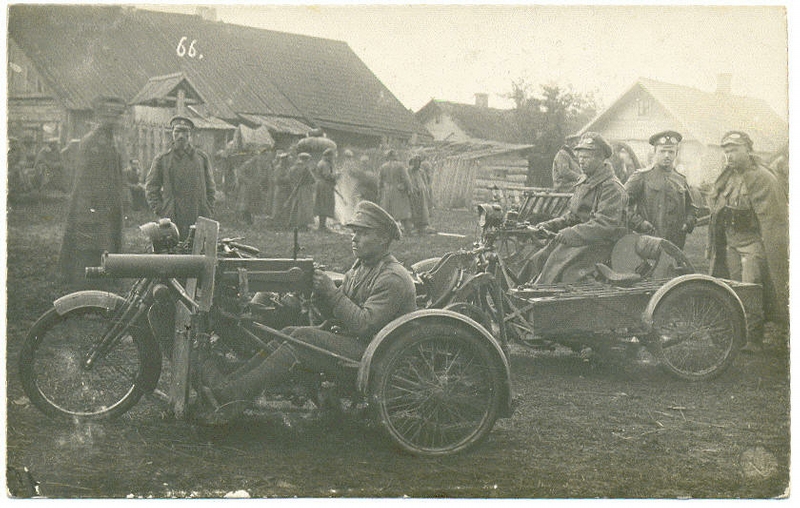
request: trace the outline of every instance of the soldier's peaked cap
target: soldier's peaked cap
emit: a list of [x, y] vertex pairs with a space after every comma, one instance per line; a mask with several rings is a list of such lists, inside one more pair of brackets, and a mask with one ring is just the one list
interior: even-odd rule
[[302, 161], [306, 161], [311, 159], [312, 158], [311, 155], [305, 152], [303, 152], [298, 154], [297, 158]]
[[676, 145], [682, 141], [682, 135], [675, 131], [671, 130], [667, 130], [652, 135], [649, 139], [649, 143], [653, 146], [671, 146]]
[[580, 141], [574, 148], [575, 151], [584, 150], [601, 151], [606, 159], [611, 156], [613, 152], [611, 145], [598, 133], [594, 132], [586, 132], [581, 137]]
[[733, 145], [739, 145], [746, 146], [752, 150], [753, 143], [751, 139], [747, 133], [740, 131], [729, 131], [723, 135], [720, 146]]
[[356, 206], [353, 217], [346, 224], [347, 227], [359, 227], [371, 229], [375, 229], [388, 234], [394, 240], [399, 240], [401, 237], [401, 231], [395, 219], [385, 210], [376, 204], [370, 201], [361, 201]]
[[176, 128], [190, 130], [195, 128], [194, 122], [190, 119], [186, 117], [182, 116], [173, 116], [170, 121], [170, 127], [174, 129]]

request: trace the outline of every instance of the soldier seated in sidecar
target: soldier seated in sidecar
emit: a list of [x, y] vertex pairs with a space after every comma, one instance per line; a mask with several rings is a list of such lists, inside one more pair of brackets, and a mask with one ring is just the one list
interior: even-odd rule
[[[416, 309], [414, 284], [409, 273], [389, 252], [391, 242], [400, 238], [400, 229], [392, 217], [375, 203], [363, 201], [357, 206], [354, 216], [346, 225], [353, 230], [352, 247], [357, 260], [346, 274], [339, 288], [327, 274], [319, 270], [314, 272], [313, 286], [320, 312], [329, 319], [320, 327], [289, 327], [282, 331], [306, 343], [358, 362], [374, 336], [391, 321]], [[303, 369], [318, 372], [337, 378], [343, 374], [335, 356], [285, 342], [272, 341], [269, 345], [273, 353], [261, 352], [245, 364], [229, 374], [223, 374], [211, 359], [202, 365], [202, 379], [210, 390], [206, 390], [208, 407], [197, 415], [198, 421], [212, 424], [225, 422], [236, 416], [261, 392], [283, 382], [293, 369]]]
[[533, 232], [542, 238], [551, 238], [547, 245], [532, 255], [519, 274], [519, 281], [540, 284], [578, 281], [593, 272], [596, 264], [604, 262], [609, 258], [615, 242], [626, 234], [625, 211], [627, 204], [627, 195], [622, 184], [616, 177], [612, 166], [606, 160], [611, 154], [612, 148], [599, 134], [590, 132], [584, 134], [575, 149], [584, 176], [579, 179], [565, 213], [559, 217], [537, 224]]

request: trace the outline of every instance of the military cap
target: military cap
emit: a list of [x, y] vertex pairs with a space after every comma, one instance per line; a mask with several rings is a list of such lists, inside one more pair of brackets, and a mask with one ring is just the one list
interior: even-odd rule
[[281, 152], [277, 154], [277, 158], [280, 160], [289, 157], [289, 153], [283, 152]]
[[345, 151], [344, 149], [343, 155], [346, 157], [354, 157], [354, 153], [351, 150], [347, 149]]
[[96, 112], [102, 114], [111, 114], [118, 115], [124, 112], [126, 105], [125, 101], [121, 98], [112, 96], [97, 96], [92, 101], [92, 109]]
[[190, 119], [186, 117], [182, 116], [173, 116], [170, 121], [170, 127], [174, 129], [183, 130], [190, 130], [195, 128], [194, 122]]
[[385, 210], [376, 204], [370, 201], [361, 201], [356, 206], [353, 217], [345, 224], [348, 227], [360, 227], [370, 229], [375, 229], [388, 234], [392, 240], [399, 240], [401, 237], [401, 231], [395, 219]]
[[594, 132], [587, 132], [582, 135], [578, 145], [574, 147], [574, 151], [583, 150], [602, 151], [605, 159], [611, 156], [613, 152], [611, 145], [598, 133]]
[[301, 152], [303, 153], [298, 154], [297, 159], [301, 161], [306, 161], [311, 159], [312, 158], [311, 155], [305, 152]]
[[744, 132], [740, 131], [730, 131], [725, 133], [721, 141], [720, 146], [733, 145], [739, 145], [746, 146], [752, 151], [753, 143], [749, 135]]
[[660, 132], [653, 135], [649, 138], [649, 143], [653, 146], [672, 146], [676, 145], [681, 142], [682, 138], [681, 134], [675, 131], [671, 130]]

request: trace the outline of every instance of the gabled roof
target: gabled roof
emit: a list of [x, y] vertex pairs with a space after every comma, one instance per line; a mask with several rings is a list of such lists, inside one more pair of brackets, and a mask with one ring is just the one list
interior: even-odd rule
[[345, 42], [208, 21], [198, 16], [148, 11], [128, 7], [103, 5], [18, 5], [9, 6], [8, 32], [68, 109], [87, 109], [96, 95], [117, 95], [129, 101], [142, 89], [151, 77], [182, 73], [204, 95], [210, 115], [235, 120], [237, 112], [304, 119], [311, 123], [327, 121], [363, 127], [373, 133], [400, 134], [418, 133], [430, 136], [410, 113], [361, 61]]
[[513, 110], [505, 110], [433, 99], [415, 114], [418, 120], [424, 124], [434, 115], [439, 113], [448, 115], [456, 124], [460, 128], [469, 136], [476, 139], [498, 141], [506, 143], [523, 143], [530, 140], [521, 139], [521, 135], [513, 121]]
[[203, 104], [205, 101], [200, 94], [183, 73], [175, 73], [162, 76], [157, 76], [150, 78], [144, 86], [129, 102], [129, 104], [155, 106], [164, 100], [177, 101], [178, 95], [178, 90], [183, 89], [185, 92], [186, 104]]
[[741, 130], [747, 132], [754, 141], [754, 146], [757, 151], [772, 152], [779, 150], [788, 138], [788, 124], [764, 101], [760, 99], [723, 93], [709, 93], [685, 86], [666, 83], [645, 78], [639, 78], [636, 82], [604, 111], [582, 128], [580, 132], [595, 130], [597, 126], [613, 115], [624, 102], [640, 91], [646, 92], [662, 105], [685, 129], [682, 133], [686, 139], [695, 139], [706, 145], [717, 145], [726, 131], [733, 130]]
[[268, 128], [271, 132], [301, 136], [305, 136], [310, 130], [309, 126], [295, 119], [272, 116], [245, 114], [239, 114], [245, 121]]

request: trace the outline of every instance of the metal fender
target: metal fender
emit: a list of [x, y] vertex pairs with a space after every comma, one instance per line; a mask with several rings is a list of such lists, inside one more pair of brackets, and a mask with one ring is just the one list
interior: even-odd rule
[[512, 411], [511, 376], [509, 364], [500, 344], [482, 325], [470, 318], [460, 313], [442, 309], [421, 309], [399, 317], [388, 324], [373, 339], [362, 356], [357, 377], [357, 388], [360, 393], [367, 394], [369, 385], [372, 362], [385, 348], [390, 346], [392, 337], [409, 327], [425, 321], [447, 321], [452, 322], [454, 326], [471, 329], [492, 346], [496, 353], [496, 358], [500, 362], [505, 373], [504, 386], [504, 416], [510, 416]]
[[86, 306], [102, 307], [108, 310], [112, 310], [125, 301], [122, 297], [114, 293], [96, 290], [85, 290], [72, 293], [59, 298], [53, 302], [53, 305], [59, 315], [63, 315], [74, 309]]
[[421, 260], [411, 265], [411, 271], [417, 274], [421, 272], [430, 271], [441, 259], [441, 257], [434, 257]]
[[732, 288], [723, 281], [712, 276], [701, 274], [687, 274], [672, 279], [658, 289], [650, 299], [642, 317], [642, 322], [648, 332], [651, 331], [653, 323], [653, 314], [657, 306], [667, 293], [676, 287], [684, 283], [695, 281], [702, 281], [719, 287], [725, 290], [729, 295], [737, 304], [746, 329], [746, 316], [743, 303], [739, 297]]

